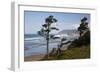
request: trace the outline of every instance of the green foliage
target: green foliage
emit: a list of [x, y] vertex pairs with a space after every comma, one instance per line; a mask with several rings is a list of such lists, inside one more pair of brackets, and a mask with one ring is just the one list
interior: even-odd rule
[[56, 22], [58, 21], [54, 18], [53, 17], [51, 14], [49, 17], [45, 19], [45, 21], [47, 24], [51, 24]]
[[90, 31], [88, 31], [82, 36], [78, 38], [80, 39], [76, 39], [73, 41], [72, 42], [69, 46], [68, 49], [70, 49], [76, 47], [80, 47], [86, 45], [90, 45]]
[[66, 41], [66, 38], [62, 38], [61, 41], [61, 42]]
[[38, 32], [39, 35], [43, 36], [47, 36], [49, 32], [51, 32], [53, 30], [59, 30], [59, 29], [55, 27], [51, 27], [52, 23], [58, 22], [57, 21], [57, 19], [53, 18], [55, 17], [51, 15], [45, 19], [45, 24], [43, 24], [41, 30], [39, 31]]
[[58, 60], [71, 59], [85, 59], [90, 58], [90, 46], [88, 45], [86, 46], [84, 46], [73, 48], [69, 50], [62, 51], [59, 55], [55, 54], [56, 55], [50, 55], [49, 59], [48, 59], [45, 57], [41, 60]]
[[73, 48], [69, 50], [64, 51], [63, 53], [58, 56], [58, 59], [79, 59], [90, 58], [90, 47], [88, 46], [81, 46], [83, 47], [79, 47]]
[[88, 23], [87, 22], [86, 23], [87, 19], [85, 16], [81, 21], [81, 23], [79, 27], [78, 26], [78, 30], [80, 33], [80, 37], [81, 37], [83, 33], [89, 29], [88, 27]]

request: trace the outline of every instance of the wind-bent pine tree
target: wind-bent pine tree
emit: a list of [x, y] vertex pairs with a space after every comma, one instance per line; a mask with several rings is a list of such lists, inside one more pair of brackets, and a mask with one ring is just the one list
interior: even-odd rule
[[85, 17], [81, 19], [81, 23], [79, 27], [78, 28], [79, 33], [80, 31], [80, 38], [84, 32], [89, 29], [88, 26], [87, 18]]
[[42, 29], [37, 33], [43, 36], [45, 36], [45, 37], [47, 41], [47, 59], [49, 59], [49, 45], [50, 33], [52, 30], [59, 30], [59, 29], [55, 27], [51, 27], [52, 24], [57, 22], [57, 19], [53, 18], [55, 17], [51, 15], [49, 16], [45, 19], [45, 24], [42, 25]]

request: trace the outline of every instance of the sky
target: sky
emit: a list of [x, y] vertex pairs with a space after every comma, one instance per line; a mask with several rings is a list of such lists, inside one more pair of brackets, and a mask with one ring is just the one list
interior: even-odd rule
[[[54, 18], [58, 20], [57, 23], [56, 23], [51, 26], [54, 26], [56, 24], [56, 27], [59, 28], [59, 31], [63, 30], [76, 29], [78, 28], [81, 22], [80, 21], [83, 17], [87, 17], [88, 21], [87, 19], [87, 22], [90, 23], [90, 14], [80, 13], [69, 13], [55, 12], [46, 12], [32, 11], [24, 11], [24, 25], [25, 29], [24, 27], [24, 33], [27, 34], [36, 34], [38, 30], [39, 31], [41, 29], [43, 24], [45, 24], [45, 20], [48, 16], [53, 15], [54, 17]], [[53, 33], [59, 32], [57, 31], [53, 31]]]

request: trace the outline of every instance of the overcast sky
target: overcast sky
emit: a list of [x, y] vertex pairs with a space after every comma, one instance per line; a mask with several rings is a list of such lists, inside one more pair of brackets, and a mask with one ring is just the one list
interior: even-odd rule
[[42, 26], [45, 22], [45, 18], [46, 18], [51, 15], [55, 16], [53, 17], [55, 18], [59, 21], [56, 23], [57, 27], [58, 29], [59, 27], [60, 31], [62, 30], [73, 29], [77, 29], [77, 28], [80, 24], [81, 22], [80, 21], [83, 17], [87, 17], [88, 19], [88, 23], [90, 23], [90, 14], [78, 13], [67, 13], [55, 12], [57, 13], [53, 12], [40, 12], [28, 11], [24, 11], [24, 21], [25, 19], [24, 23], [25, 29], [24, 27], [25, 31], [25, 34], [36, 34], [38, 30], [39, 31], [40, 30]]

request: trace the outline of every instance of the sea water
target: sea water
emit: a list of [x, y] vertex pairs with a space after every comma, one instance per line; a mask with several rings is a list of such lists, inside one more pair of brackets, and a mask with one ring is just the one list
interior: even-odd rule
[[[45, 54], [47, 53], [47, 48], [46, 44], [47, 42], [45, 38], [41, 36], [34, 34], [28, 34], [24, 35], [24, 56], [38, 55]], [[61, 39], [50, 39], [49, 42], [49, 54], [51, 52], [53, 48], [57, 48], [60, 43], [61, 43]], [[68, 37], [67, 40], [68, 41], [73, 38]]]

